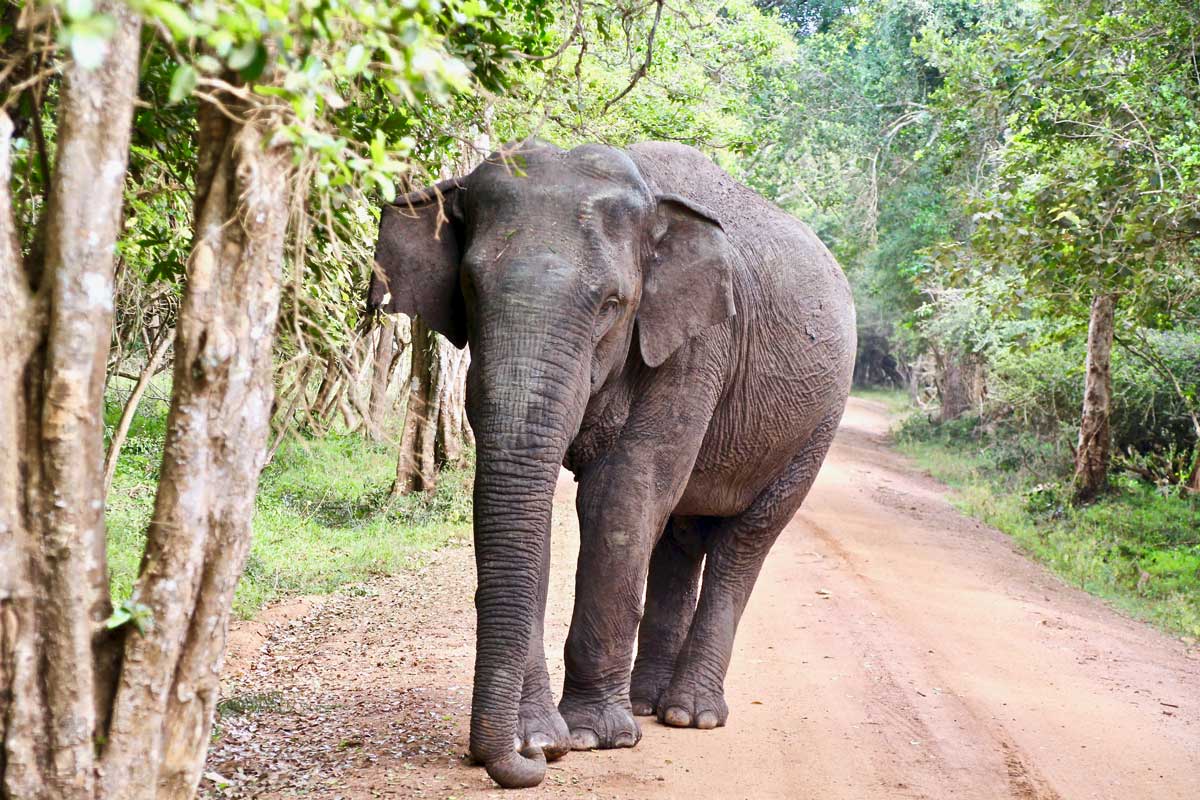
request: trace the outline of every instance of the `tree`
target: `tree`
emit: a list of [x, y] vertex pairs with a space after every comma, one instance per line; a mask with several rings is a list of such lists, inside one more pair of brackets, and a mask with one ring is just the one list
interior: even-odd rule
[[403, 353], [403, 348], [396, 348], [397, 320], [393, 317], [388, 317], [378, 327], [375, 338], [371, 368], [371, 383], [368, 404], [368, 418], [366, 422], [368, 436], [374, 441], [380, 442], [387, 439], [384, 428], [390, 406], [388, 392], [394, 367], [399, 355]]
[[[412, 143], [363, 130], [349, 100], [377, 93], [403, 110], [446, 101], [478, 84], [496, 85], [526, 39], [504, 31], [505, 18], [478, 5], [427, 3], [405, 8], [369, 0], [336, 7], [269, 0], [192, 3], [102, 0], [94, 3], [25, 4], [12, 27], [5, 8], [0, 74], [26, 76], [6, 89], [1, 108], [22, 104], [29, 93], [54, 102], [53, 116], [35, 103], [21, 123], [49, 144], [32, 153], [0, 109], [0, 299], [0, 435], [21, 445], [0, 451], [0, 710], [0, 798], [185, 798], [194, 795], [208, 743], [230, 605], [248, 548], [255, 490], [263, 464], [274, 395], [274, 343], [289, 253], [305, 253], [309, 205], [331, 205], [331, 195], [360, 198], [364, 183], [391, 197], [397, 180], [415, 169]], [[192, 122], [166, 128], [196, 142], [196, 162], [181, 169], [195, 194], [176, 335], [172, 405], [157, 497], [137, 586], [114, 610], [109, 596], [103, 517], [103, 394], [112, 324], [115, 263], [139, 66], [149, 64], [142, 88], [192, 109]], [[535, 43], [546, 20], [539, 4], [514, 2], [502, 11], [521, 14]], [[470, 50], [474, 72], [454, 52]], [[46, 83], [60, 69], [62, 84]], [[56, 117], [48, 136], [41, 126]]]
[[974, 37], [1008, 24], [1012, 3], [964, 3], [959, 0], [881, 0], [870, 4], [800, 0], [796, 2], [762, 2], [794, 25], [798, 56], [773, 68], [767, 90], [753, 94], [751, 109], [756, 137], [741, 166], [748, 182], [813, 227], [844, 267], [856, 293], [859, 350], [855, 380], [883, 374], [874, 366], [882, 361], [898, 365], [887, 381], [915, 376], [912, 364], [920, 354], [935, 354], [934, 383], [942, 400], [940, 415], [949, 419], [971, 407], [965, 378], [976, 372], [977, 359], [953, 340], [932, 341], [921, 333], [917, 311], [930, 299], [922, 282], [933, 267], [926, 249], [965, 232], [966, 220], [955, 192], [970, 176], [970, 163], [940, 147], [945, 128], [929, 102], [943, 79], [923, 42], [943, 36], [965, 47]]
[[[0, 301], [6, 309], [0, 324], [0, 434], [8, 444], [0, 453], [0, 603], [0, 720], [4, 731], [0, 762], [0, 791], [11, 797], [91, 798], [96, 793], [95, 731], [104, 729], [117, 675], [112, 638], [103, 631], [111, 611], [104, 554], [101, 405], [112, 308], [114, 257], [136, 87], [141, 18], [117, 2], [101, 2], [108, 33], [98, 50], [73, 38], [74, 55], [65, 65], [58, 106], [58, 135], [52, 174], [45, 175], [48, 191], [33, 233], [18, 229], [12, 194], [12, 121], [0, 110]], [[23, 241], [37, 244], [22, 253]]]
[[396, 478], [390, 493], [393, 497], [419, 491], [430, 491], [435, 487], [438, 468], [435, 448], [441, 399], [440, 384], [445, 380], [439, 368], [442, 361], [438, 356], [441, 349], [438, 335], [424, 324], [419, 317], [414, 317], [411, 324], [410, 371], [408, 383], [408, 397], [399, 447]]
[[1162, 282], [1195, 262], [1200, 221], [1200, 143], [1186, 132], [1200, 129], [1200, 87], [1195, 42], [1200, 30], [1200, 12], [1192, 2], [1133, 0], [1053, 0], [1023, 24], [989, 34], [966, 46], [942, 41], [935, 60], [947, 76], [938, 101], [946, 125], [967, 129], [975, 117], [1002, 119], [1005, 125], [993, 147], [980, 154], [987, 178], [968, 188], [973, 220], [971, 248], [995, 268], [1018, 270], [1026, 285], [1053, 299], [1064, 314], [1090, 317], [1085, 386], [1075, 470], [1075, 499], [1086, 503], [1104, 489], [1109, 461], [1110, 359], [1114, 330], [1123, 316], [1127, 324], [1171, 325], [1172, 317], [1161, 314]]

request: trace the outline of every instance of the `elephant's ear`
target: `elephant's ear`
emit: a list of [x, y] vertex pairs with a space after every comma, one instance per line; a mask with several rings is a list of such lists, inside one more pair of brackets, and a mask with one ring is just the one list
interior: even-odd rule
[[657, 367], [690, 338], [735, 314], [732, 286], [733, 251], [720, 223], [709, 209], [677, 195], [658, 195], [656, 217], [652, 234], [652, 254], [644, 270], [642, 293], [637, 318], [639, 341], [643, 359], [648, 366]]
[[432, 329], [442, 334], [459, 348], [465, 346], [467, 339], [465, 308], [460, 288], [461, 233], [461, 184], [453, 178], [426, 190], [407, 195], [382, 208], [379, 234], [374, 257], [375, 265], [368, 296], [368, 309], [419, 316]]

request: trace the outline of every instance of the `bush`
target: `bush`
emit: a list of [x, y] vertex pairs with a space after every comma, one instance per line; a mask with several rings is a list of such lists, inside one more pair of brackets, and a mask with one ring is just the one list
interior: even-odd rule
[[[244, 572], [237, 588], [234, 610], [241, 617], [250, 617], [263, 605], [285, 595], [328, 592], [378, 575], [393, 574], [420, 564], [430, 552], [467, 534], [472, 513], [471, 496], [472, 468], [443, 470], [436, 491], [389, 501], [389, 490], [395, 474], [396, 452], [393, 445], [371, 443], [358, 435], [333, 432], [319, 439], [295, 436], [283, 444], [261, 477], [253, 523], [254, 533]], [[128, 596], [137, 573], [153, 504], [165, 430], [166, 408], [149, 407], [146, 414], [135, 417], [129, 438], [121, 453], [106, 511], [111, 590], [117, 602]]]
[[[1056, 452], [1068, 452], [1077, 435], [1082, 398], [1086, 341], [1082, 335], [1028, 349], [1011, 346], [995, 350], [989, 359], [987, 419], [997, 427], [1032, 431], [1051, 444]], [[1125, 468], [1154, 483], [1185, 481], [1197, 440], [1186, 404], [1169, 378], [1120, 345], [1113, 352], [1113, 408], [1110, 422], [1117, 468]], [[1147, 333], [1153, 350], [1165, 361], [1183, 385], [1184, 392], [1193, 399], [1200, 395], [1200, 334]]]

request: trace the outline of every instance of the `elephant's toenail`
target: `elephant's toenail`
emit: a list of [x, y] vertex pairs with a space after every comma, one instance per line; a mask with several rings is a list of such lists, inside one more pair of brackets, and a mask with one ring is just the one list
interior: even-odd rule
[[675, 727], [688, 727], [691, 723], [691, 715], [685, 710], [678, 707], [671, 707], [666, 710], [663, 720], [666, 724]]
[[718, 726], [719, 721], [717, 716], [714, 712], [708, 711], [702, 711], [697, 716], [696, 723], [696, 727], [700, 729], [712, 729]]
[[597, 734], [593, 731], [589, 729], [576, 729], [571, 731], [571, 741], [572, 749], [577, 750], [588, 750], [597, 749], [600, 743]]
[[617, 734], [614, 740], [614, 746], [622, 748], [627, 747], [632, 747], [636, 744], [636, 740], [633, 734], [625, 732]]
[[644, 700], [633, 700], [631, 704], [633, 714], [639, 716], [652, 716], [655, 712], [654, 705], [648, 701]]
[[566, 753], [570, 752], [570, 747], [565, 744], [551, 744], [544, 747], [542, 752], [548, 762], [552, 762], [562, 758]]

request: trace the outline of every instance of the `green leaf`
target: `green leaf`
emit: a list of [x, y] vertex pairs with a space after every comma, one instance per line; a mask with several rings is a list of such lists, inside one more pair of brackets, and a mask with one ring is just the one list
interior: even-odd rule
[[1082, 221], [1080, 217], [1070, 209], [1064, 209], [1055, 216], [1055, 221], [1059, 221], [1065, 219], [1073, 225], [1077, 227], [1082, 226]]
[[386, 141], [383, 132], [377, 129], [370, 146], [370, 150], [372, 161], [377, 165], [381, 166], [385, 163], [386, 157]]
[[254, 59], [259, 46], [258, 42], [252, 40], [244, 43], [233, 50], [229, 55], [227, 59], [227, 63], [228, 67], [234, 70], [240, 71], [250, 66]]
[[360, 44], [354, 44], [347, 53], [345, 59], [345, 71], [349, 74], [356, 74], [360, 72], [367, 63], [369, 54], [364, 46]]
[[263, 73], [267, 64], [268, 54], [265, 47], [260, 42], [256, 47], [252, 59], [248, 65], [238, 70], [240, 77], [246, 81], [253, 81], [260, 77]]
[[154, 2], [148, 6], [149, 13], [163, 23], [171, 32], [176, 40], [184, 40], [197, 34], [197, 26], [184, 9], [172, 2]]
[[105, 623], [106, 629], [113, 630], [130, 623], [136, 627], [139, 633], [144, 635], [153, 624], [153, 611], [149, 606], [136, 602], [131, 598], [121, 603], [113, 612]]
[[65, 4], [65, 10], [69, 19], [76, 20], [86, 19], [92, 15], [94, 8], [92, 0], [66, 0]]
[[198, 75], [196, 69], [189, 64], [181, 64], [175, 71], [172, 77], [169, 93], [169, 103], [176, 104], [191, 96], [198, 83]]

